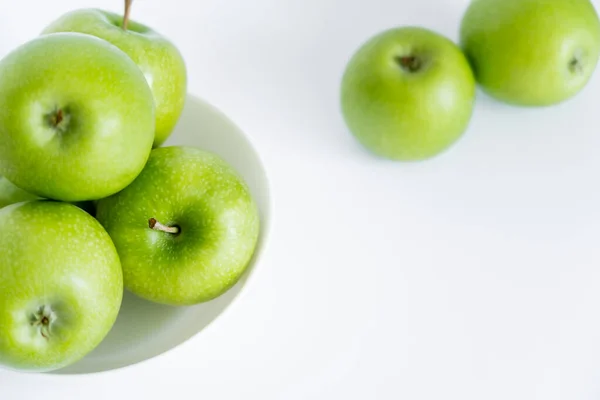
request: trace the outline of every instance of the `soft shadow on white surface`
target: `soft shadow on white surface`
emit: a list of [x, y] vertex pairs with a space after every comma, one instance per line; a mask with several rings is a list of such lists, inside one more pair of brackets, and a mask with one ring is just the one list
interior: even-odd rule
[[250, 188], [259, 208], [261, 215], [262, 232], [254, 258], [245, 274], [235, 287], [222, 296], [210, 302], [191, 307], [173, 307], [150, 303], [126, 291], [117, 322], [107, 337], [92, 353], [76, 364], [54, 373], [63, 374], [81, 374], [105, 371], [132, 365], [159, 355], [184, 342], [203, 330], [220, 315], [234, 300], [246, 284], [255, 267], [256, 262], [264, 246], [269, 216], [269, 192], [267, 178], [259, 157], [241, 131], [224, 115], [203, 101], [192, 96], [188, 96], [186, 107], [175, 131], [165, 146], [176, 145], [195, 146], [218, 154], [231, 164], [243, 177]]

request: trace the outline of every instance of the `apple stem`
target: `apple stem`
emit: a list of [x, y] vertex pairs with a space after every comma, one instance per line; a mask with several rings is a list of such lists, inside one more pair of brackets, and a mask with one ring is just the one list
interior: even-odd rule
[[63, 120], [63, 113], [62, 109], [60, 109], [56, 112], [53, 123], [55, 127], [59, 125]]
[[130, 16], [131, 7], [133, 0], [125, 0], [125, 7], [123, 20], [122, 27], [127, 32], [128, 24]]
[[159, 222], [154, 218], [150, 218], [149, 221], [149, 227], [154, 230], [162, 231], [168, 233], [174, 234], [178, 234], [180, 231], [179, 227], [175, 226], [171, 227], [164, 225]]
[[397, 57], [396, 60], [402, 68], [410, 72], [416, 72], [421, 69], [421, 60], [418, 58], [414, 56], [400, 56], [402, 57]]

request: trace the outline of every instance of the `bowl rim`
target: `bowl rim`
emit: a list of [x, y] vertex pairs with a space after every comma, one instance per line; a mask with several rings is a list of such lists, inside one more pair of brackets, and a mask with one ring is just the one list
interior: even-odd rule
[[249, 147], [253, 151], [264, 179], [266, 196], [264, 200], [264, 209], [261, 216], [262, 223], [259, 241], [251, 261], [253, 265], [247, 273], [243, 283], [238, 291], [220, 313], [215, 317], [200, 331], [170, 348], [154, 356], [119, 367], [99, 371], [76, 373], [60, 373], [61, 369], [47, 372], [24, 371], [7, 369], [7, 371], [19, 374], [30, 374], [61, 379], [81, 379], [126, 371], [130, 371], [134, 368], [154, 362], [160, 362], [160, 359], [175, 350], [190, 345], [202, 335], [218, 326], [218, 322], [231, 313], [255, 282], [258, 274], [258, 264], [266, 252], [272, 224], [273, 201], [270, 181], [265, 164], [258, 151], [244, 130], [226, 114], [222, 110], [203, 98], [190, 92], [185, 95], [193, 101], [200, 103], [225, 120], [237, 131]]

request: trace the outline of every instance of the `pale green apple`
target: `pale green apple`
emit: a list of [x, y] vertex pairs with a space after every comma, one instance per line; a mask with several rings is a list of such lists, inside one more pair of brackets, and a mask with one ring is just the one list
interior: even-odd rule
[[473, 111], [475, 96], [475, 81], [469, 65], [461, 50], [450, 40], [428, 29], [415, 27], [401, 27], [383, 32], [370, 39], [354, 54], [347, 67], [343, 77], [341, 92], [342, 112], [349, 129], [362, 145], [377, 155], [394, 160], [409, 161], [423, 160], [437, 155], [447, 149], [461, 137], [467, 128]]
[[0, 177], [0, 208], [3, 208], [9, 205], [21, 202], [35, 200], [39, 200], [40, 197], [25, 191], [14, 184], [4, 177]]
[[187, 90], [187, 76], [185, 62], [179, 50], [168, 38], [149, 27], [138, 22], [128, 21], [127, 29], [123, 29], [123, 17], [114, 13], [97, 9], [81, 9], [72, 11], [62, 16], [45, 29], [42, 33], [65, 32], [78, 32], [90, 34], [106, 40], [127, 53], [143, 72], [152, 90], [156, 106], [156, 127], [154, 147], [161, 145], [171, 134], [178, 121], [184, 106]]
[[141, 71], [129, 57], [115, 46], [93, 36], [75, 33], [60, 33], [39, 37], [20, 46], [0, 61], [0, 160], [0, 173], [23, 190], [42, 197], [65, 201], [81, 201], [99, 199], [118, 192], [134, 180], [143, 168], [151, 150], [154, 136], [154, 106], [152, 94]]
[[588, 0], [478, 0], [472, 2], [464, 15], [461, 27], [461, 44], [472, 65], [477, 80], [485, 91], [499, 100], [516, 105], [533, 106], [546, 106], [562, 102], [574, 96], [585, 87], [596, 67], [600, 53], [600, 21], [592, 3]]
[[122, 191], [98, 203], [97, 217], [114, 241], [123, 266], [125, 287], [136, 295], [151, 301], [172, 305], [192, 305], [213, 299], [224, 293], [238, 281], [249, 264], [257, 243], [260, 227], [258, 209], [245, 182], [230, 165], [214, 154], [191, 147], [161, 147], [153, 151], [144, 170], [132, 184]]
[[[9, 205], [26, 201], [41, 200], [42, 198], [33, 194], [29, 193], [18, 187], [4, 177], [0, 177], [0, 208], [3, 208]], [[84, 201], [82, 202], [77, 202], [71, 203], [74, 205], [89, 213], [91, 216], [95, 215], [95, 204], [91, 201]]]
[[102, 341], [113, 326], [120, 308], [123, 292], [122, 272], [117, 252], [108, 234], [96, 220], [75, 206], [65, 203], [41, 200], [14, 204], [0, 210], [0, 246], [3, 256], [0, 260], [0, 365], [11, 369], [40, 372], [54, 370], [73, 364], [89, 353]]

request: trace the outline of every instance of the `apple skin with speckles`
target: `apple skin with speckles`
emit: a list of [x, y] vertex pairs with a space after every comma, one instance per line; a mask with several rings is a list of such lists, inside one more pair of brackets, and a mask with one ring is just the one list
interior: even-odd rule
[[45, 198], [69, 202], [96, 200], [116, 193], [133, 181], [143, 168], [151, 150], [154, 137], [154, 104], [152, 94], [144, 76], [135, 63], [123, 52], [109, 43], [94, 36], [75, 33], [58, 33], [38, 37], [16, 48], [0, 61], [0, 160], [0, 174], [25, 191]]
[[70, 204], [52, 201], [40, 200], [10, 205], [0, 210], [0, 247], [4, 253], [0, 260], [0, 366], [20, 371], [45, 372], [59, 369], [73, 364], [92, 351], [106, 336], [114, 324], [121, 305], [123, 293], [123, 276], [117, 252], [109, 236], [100, 224], [87, 213]]
[[138, 66], [144, 74], [152, 91], [156, 106], [156, 117], [154, 147], [158, 147], [166, 141], [173, 131], [184, 108], [187, 91], [187, 73], [185, 61], [179, 50], [168, 38], [146, 25], [130, 20], [126, 31], [122, 28], [123, 16], [107, 11], [98, 9], [80, 9], [69, 12], [60, 17], [43, 30], [42, 34], [61, 32], [78, 32], [93, 35], [109, 42], [124, 51]]
[[238, 282], [253, 256], [259, 235], [260, 227], [258, 208], [245, 182], [229, 164], [215, 154], [194, 147], [173, 146], [154, 149], [145, 168], [132, 184], [119, 193], [98, 202], [97, 217], [115, 243], [123, 268], [125, 288], [138, 296], [157, 303], [179, 306], [191, 305], [209, 301], [221, 295]]

